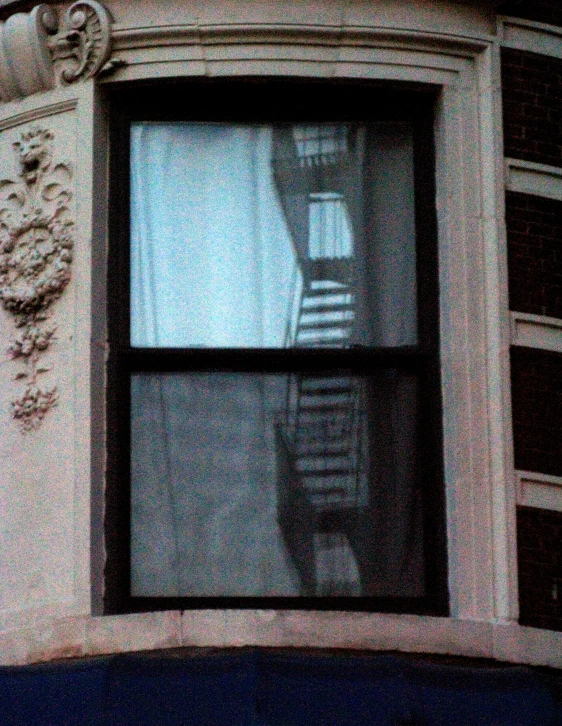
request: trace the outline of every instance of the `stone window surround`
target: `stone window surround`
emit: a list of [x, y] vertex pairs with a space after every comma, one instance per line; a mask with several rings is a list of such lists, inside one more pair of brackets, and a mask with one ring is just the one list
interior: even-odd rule
[[[370, 78], [428, 83], [442, 87], [436, 126], [438, 224], [440, 255], [442, 365], [451, 606], [451, 618], [355, 613], [282, 611], [186, 611], [98, 617], [87, 605], [92, 580], [94, 611], [100, 599], [102, 550], [94, 544], [92, 566], [86, 566], [97, 533], [76, 528], [74, 566], [75, 600], [15, 615], [0, 637], [2, 663], [22, 663], [58, 657], [184, 645], [210, 646], [261, 645], [386, 649], [471, 655], [562, 667], [562, 634], [517, 626], [515, 502], [509, 391], [510, 318], [507, 305], [507, 270], [504, 219], [504, 162], [501, 142], [499, 44], [492, 36], [459, 37], [453, 34], [382, 28], [309, 28], [236, 25], [231, 27], [113, 28], [114, 56], [127, 64], [99, 84], [182, 75], [246, 74]], [[37, 110], [38, 97], [4, 106], [0, 130], [48, 115], [57, 104], [68, 109], [81, 92], [79, 86], [49, 93], [52, 109]], [[89, 500], [91, 483], [102, 485], [100, 463], [90, 470], [91, 442], [77, 442], [76, 499], [84, 504]], [[103, 355], [94, 355], [92, 411], [104, 394], [99, 388]], [[104, 351], [104, 339], [93, 331], [93, 350]], [[102, 448], [101, 434], [93, 435], [93, 449]], [[104, 315], [102, 298], [90, 314]]]

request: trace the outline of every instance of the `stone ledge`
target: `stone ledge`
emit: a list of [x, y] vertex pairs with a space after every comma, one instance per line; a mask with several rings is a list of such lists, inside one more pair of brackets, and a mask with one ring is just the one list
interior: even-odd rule
[[553, 57], [562, 58], [562, 28], [548, 24], [516, 18], [499, 16], [498, 21], [498, 33], [502, 47], [514, 49]]
[[562, 200], [562, 168], [517, 159], [507, 158], [505, 163], [506, 167], [506, 189], [510, 191], [553, 199], [558, 201]]
[[123, 652], [144, 651], [182, 647], [301, 647], [436, 654], [477, 658], [491, 658], [506, 662], [562, 668], [562, 633], [519, 626], [512, 622], [483, 622], [431, 617], [363, 613], [255, 610], [197, 610], [147, 613], [105, 617], [78, 616], [34, 622], [32, 626], [11, 629], [0, 633], [0, 665], [22, 665], [53, 660]]
[[516, 471], [515, 475], [517, 491], [517, 503], [522, 506], [530, 507], [562, 512], [562, 477], [543, 474], [535, 472], [520, 471]]
[[516, 312], [510, 312], [511, 324], [511, 345], [516, 346], [533, 348], [558, 352], [562, 352], [562, 319], [545, 316]]

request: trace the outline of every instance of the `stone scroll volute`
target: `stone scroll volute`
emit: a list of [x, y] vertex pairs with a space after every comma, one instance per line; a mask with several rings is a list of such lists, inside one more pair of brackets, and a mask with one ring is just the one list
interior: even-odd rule
[[96, 75], [104, 66], [109, 59], [111, 48], [111, 19], [109, 13], [105, 7], [95, 0], [78, 0], [65, 12], [59, 31], [55, 33], [49, 44], [52, 55], [53, 61], [59, 70], [59, 79], [62, 84], [67, 84]]
[[108, 69], [114, 68], [112, 63], [108, 63], [111, 51], [111, 17], [107, 9], [95, 0], [77, 0], [65, 11], [57, 12], [46, 4], [39, 4], [28, 13], [14, 13], [4, 22], [0, 22], [0, 100], [4, 102], [21, 98], [59, 86], [63, 86], [95, 76], [107, 65]]
[[58, 394], [56, 386], [45, 387], [42, 382], [43, 376], [50, 370], [42, 362], [43, 356], [56, 338], [56, 328], [51, 309], [52, 304], [61, 297], [71, 278], [74, 241], [74, 224], [69, 204], [72, 197], [71, 182], [73, 173], [71, 164], [56, 159], [54, 133], [41, 126], [34, 126], [22, 132], [12, 148], [17, 160], [18, 169], [17, 178], [0, 180], [0, 301], [5, 310], [12, 314], [15, 326], [14, 335], [7, 352], [10, 358], [19, 365], [19, 371], [14, 374], [14, 381], [23, 383], [22, 390], [11, 400], [12, 415], [25, 433], [37, 428], [46, 414], [57, 402]]

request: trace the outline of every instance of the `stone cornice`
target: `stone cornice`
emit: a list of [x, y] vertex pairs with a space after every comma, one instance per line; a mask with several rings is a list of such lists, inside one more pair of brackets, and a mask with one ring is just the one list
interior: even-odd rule
[[278, 45], [295, 43], [328, 46], [351, 45], [361, 46], [394, 47], [398, 46], [412, 50], [437, 50], [445, 54], [453, 54], [463, 57], [470, 57], [488, 47], [493, 41], [493, 36], [459, 36], [454, 34], [420, 31], [402, 28], [363, 26], [322, 26], [286, 24], [233, 23], [226, 25], [173, 25], [142, 27], [130, 27], [115, 25], [112, 31], [113, 46], [116, 51], [159, 46], [189, 45], [194, 44], [210, 45], [230, 43], [271, 43]]

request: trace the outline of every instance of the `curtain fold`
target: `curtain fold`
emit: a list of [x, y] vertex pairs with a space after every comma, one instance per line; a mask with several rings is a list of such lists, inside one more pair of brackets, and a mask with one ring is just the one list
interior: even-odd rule
[[277, 521], [276, 466], [274, 435], [274, 420], [284, 395], [284, 377], [253, 374], [139, 374], [132, 377], [132, 593], [137, 596], [174, 595], [193, 596], [292, 596], [300, 594], [300, 586], [284, 548]]
[[271, 174], [271, 129], [262, 127], [242, 127], [218, 124], [149, 123], [132, 125], [131, 182], [131, 344], [136, 347], [283, 347], [286, 322], [293, 301], [290, 297], [291, 284], [296, 274], [295, 256]]

